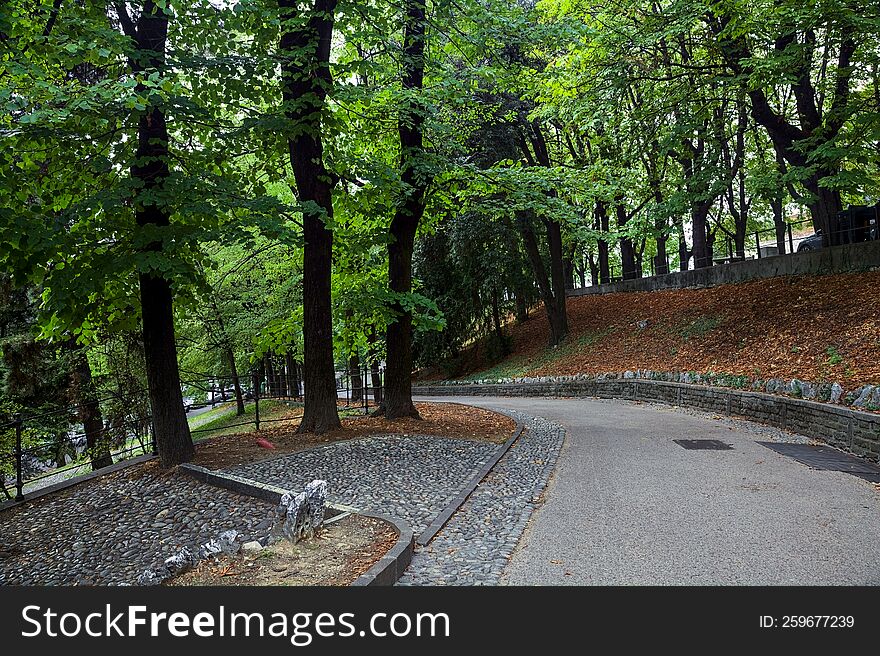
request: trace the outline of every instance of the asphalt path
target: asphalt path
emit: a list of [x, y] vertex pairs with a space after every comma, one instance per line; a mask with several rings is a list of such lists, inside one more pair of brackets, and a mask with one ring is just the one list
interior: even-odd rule
[[[880, 585], [880, 560], [875, 556], [880, 539], [880, 489], [848, 473], [814, 470], [757, 443], [774, 439], [797, 442], [798, 438], [748, 422], [691, 412], [668, 406], [608, 400], [480, 397], [441, 397], [429, 399], [520, 411], [556, 422], [566, 428], [566, 440], [553, 478], [501, 580], [512, 585], [738, 585]], [[719, 439], [733, 447], [730, 451], [686, 450], [673, 439]]]

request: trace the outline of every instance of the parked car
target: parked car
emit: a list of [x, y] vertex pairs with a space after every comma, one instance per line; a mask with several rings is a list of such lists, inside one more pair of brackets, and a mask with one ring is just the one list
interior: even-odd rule
[[798, 245], [796, 250], [798, 253], [810, 251], [819, 251], [823, 246], [823, 237], [820, 229], [819, 231], [802, 239]]
[[[880, 206], [864, 206], [850, 205], [847, 209], [839, 212], [835, 218], [830, 241], [832, 245], [836, 245], [874, 240], [878, 238], [878, 213], [880, 213]], [[803, 239], [797, 247], [797, 252], [820, 250], [823, 246], [823, 233], [818, 229], [815, 233]]]

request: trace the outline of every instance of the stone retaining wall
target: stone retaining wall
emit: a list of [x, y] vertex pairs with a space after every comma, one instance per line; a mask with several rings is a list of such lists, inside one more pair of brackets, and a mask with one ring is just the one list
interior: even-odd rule
[[710, 412], [735, 416], [783, 428], [827, 443], [873, 461], [880, 461], [880, 415], [830, 404], [755, 392], [680, 383], [639, 379], [613, 379], [609, 380], [578, 380], [533, 383], [415, 386], [412, 394], [422, 396], [524, 396], [579, 397], [638, 400], [690, 407]]
[[880, 267], [880, 240], [825, 248], [821, 250], [775, 256], [656, 276], [627, 280], [571, 290], [566, 293], [571, 296], [668, 289], [700, 288], [782, 276], [821, 275], [865, 270]]

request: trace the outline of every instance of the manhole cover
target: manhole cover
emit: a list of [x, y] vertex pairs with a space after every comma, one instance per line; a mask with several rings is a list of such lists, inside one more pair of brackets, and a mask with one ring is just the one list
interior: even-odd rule
[[732, 450], [731, 446], [719, 440], [709, 439], [675, 439], [674, 442], [675, 442], [684, 448], [690, 450]]
[[850, 473], [874, 482], [880, 481], [880, 467], [857, 457], [828, 446], [821, 446], [801, 444], [758, 442], [764, 446], [779, 453], [793, 458], [806, 465], [818, 470], [839, 471]]

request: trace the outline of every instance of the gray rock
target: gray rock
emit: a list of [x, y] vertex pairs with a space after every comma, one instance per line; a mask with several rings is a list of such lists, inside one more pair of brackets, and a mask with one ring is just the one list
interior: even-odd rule
[[167, 568], [163, 566], [144, 570], [137, 578], [138, 585], [145, 586], [155, 586], [160, 585], [169, 578], [171, 575]]
[[168, 558], [164, 562], [164, 566], [170, 576], [176, 576], [190, 570], [196, 565], [198, 561], [197, 557], [193, 554], [189, 548], [183, 547], [179, 552]]
[[637, 326], [640, 330], [644, 330], [645, 329], [649, 326], [649, 321], [646, 319], [642, 320], [637, 321]]
[[245, 542], [241, 547], [241, 552], [245, 554], [250, 554], [250, 555], [261, 552], [264, 548], [262, 544], [258, 541], [254, 540], [253, 541]]
[[312, 537], [323, 521], [327, 492], [327, 482], [320, 480], [314, 480], [306, 486], [304, 491], [294, 496], [286, 495], [282, 500], [282, 504], [287, 497], [287, 506], [285, 518], [282, 527], [282, 534], [289, 540], [295, 543], [303, 539]]
[[874, 386], [870, 385], [866, 385], [856, 390], [858, 394], [852, 404], [857, 407], [863, 408], [869, 405], [871, 400], [872, 394], [874, 390]]
[[835, 382], [832, 384], [829, 398], [830, 402], [835, 403], [839, 402], [844, 390], [843, 390], [842, 386]]
[[772, 393], [783, 392], [787, 390], [787, 386], [784, 380], [777, 378], [772, 378], [767, 381], [765, 385], [766, 391]]
[[241, 546], [240, 541], [241, 537], [237, 530], [227, 530], [218, 535], [217, 537], [202, 545], [199, 550], [199, 554], [200, 558], [206, 558], [219, 555], [219, 554], [234, 555], [239, 551]]
[[801, 388], [802, 398], [810, 400], [816, 399], [817, 395], [817, 389], [813, 384], [806, 382], [801, 381]]

